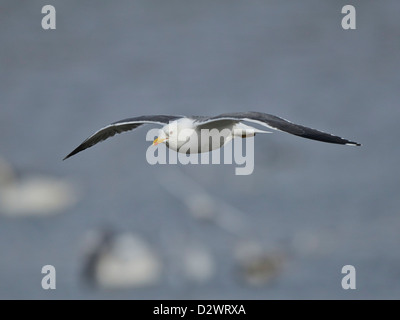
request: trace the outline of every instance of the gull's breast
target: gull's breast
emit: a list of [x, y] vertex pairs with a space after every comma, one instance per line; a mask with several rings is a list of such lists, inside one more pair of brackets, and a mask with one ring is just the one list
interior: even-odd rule
[[183, 153], [189, 154], [193, 154], [207, 152], [221, 148], [221, 147], [232, 139], [232, 128], [203, 128], [195, 130], [186, 135], [182, 134], [179, 136], [182, 138], [178, 143], [178, 152]]

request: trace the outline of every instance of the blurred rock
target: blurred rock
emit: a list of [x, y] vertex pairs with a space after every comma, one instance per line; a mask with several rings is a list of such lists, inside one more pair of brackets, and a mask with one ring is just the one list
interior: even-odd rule
[[284, 257], [283, 253], [277, 252], [266, 252], [259, 244], [252, 242], [242, 242], [235, 249], [235, 257], [237, 260], [239, 267], [239, 273], [240, 281], [251, 286], [261, 286], [267, 284], [272, 280], [280, 273], [284, 262]]
[[22, 177], [17, 179], [15, 174], [10, 164], [0, 159], [0, 213], [9, 216], [44, 216], [58, 213], [70, 206], [76, 203], [78, 196], [75, 188], [71, 183], [59, 178], [35, 175]]
[[91, 284], [108, 289], [119, 289], [141, 287], [153, 285], [158, 282], [162, 271], [162, 263], [159, 257], [147, 242], [138, 236], [129, 233], [119, 234], [109, 231], [99, 231], [91, 234], [87, 244], [87, 259], [84, 266], [84, 275]]
[[213, 258], [209, 250], [202, 246], [197, 245], [187, 247], [184, 251], [184, 263], [183, 263], [185, 274], [188, 280], [200, 283], [206, 282], [207, 280], [211, 279], [215, 272], [215, 263]]
[[215, 218], [216, 212], [218, 209], [218, 207], [214, 200], [211, 197], [204, 193], [199, 193], [197, 194], [192, 194], [185, 199], [184, 201], [190, 212], [195, 218], [207, 220], [211, 220]]
[[0, 156], [0, 188], [6, 187], [8, 185], [12, 184], [15, 179], [15, 174], [13, 169], [11, 165], [3, 159]]

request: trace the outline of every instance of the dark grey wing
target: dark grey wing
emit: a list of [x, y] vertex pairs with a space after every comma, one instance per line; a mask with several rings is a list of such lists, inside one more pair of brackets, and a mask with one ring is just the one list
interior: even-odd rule
[[152, 123], [165, 125], [172, 121], [182, 118], [181, 116], [157, 115], [151, 115], [147, 116], [141, 116], [133, 118], [124, 119], [110, 124], [106, 126], [99, 130], [89, 137], [63, 159], [64, 160], [94, 145], [106, 139], [115, 135], [115, 134], [120, 133], [127, 131], [132, 130], [144, 124]]
[[295, 124], [282, 118], [269, 114], [257, 112], [239, 112], [237, 113], [228, 113], [204, 119], [199, 119], [198, 122], [200, 125], [213, 122], [226, 120], [239, 121], [246, 121], [259, 124], [276, 130], [282, 131], [305, 138], [316, 140], [329, 143], [348, 145], [360, 146], [361, 144], [327, 133], [300, 125]]

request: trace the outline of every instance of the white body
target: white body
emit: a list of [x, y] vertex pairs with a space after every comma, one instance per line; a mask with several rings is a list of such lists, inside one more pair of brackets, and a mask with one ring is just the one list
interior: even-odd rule
[[228, 121], [219, 123], [219, 126], [215, 126], [215, 123], [201, 125], [199, 126], [190, 119], [186, 118], [183, 118], [172, 122], [160, 129], [160, 131], [158, 139], [162, 142], [166, 143], [167, 147], [181, 153], [197, 153], [208, 152], [220, 148], [234, 138], [246, 138], [255, 136], [256, 133], [270, 133], [267, 131], [263, 131], [239, 122], [235, 123]]

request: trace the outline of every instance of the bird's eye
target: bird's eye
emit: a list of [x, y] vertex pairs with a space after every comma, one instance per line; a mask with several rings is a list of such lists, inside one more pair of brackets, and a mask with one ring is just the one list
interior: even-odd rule
[[173, 133], [173, 131], [170, 131], [169, 134], [172, 135]]

